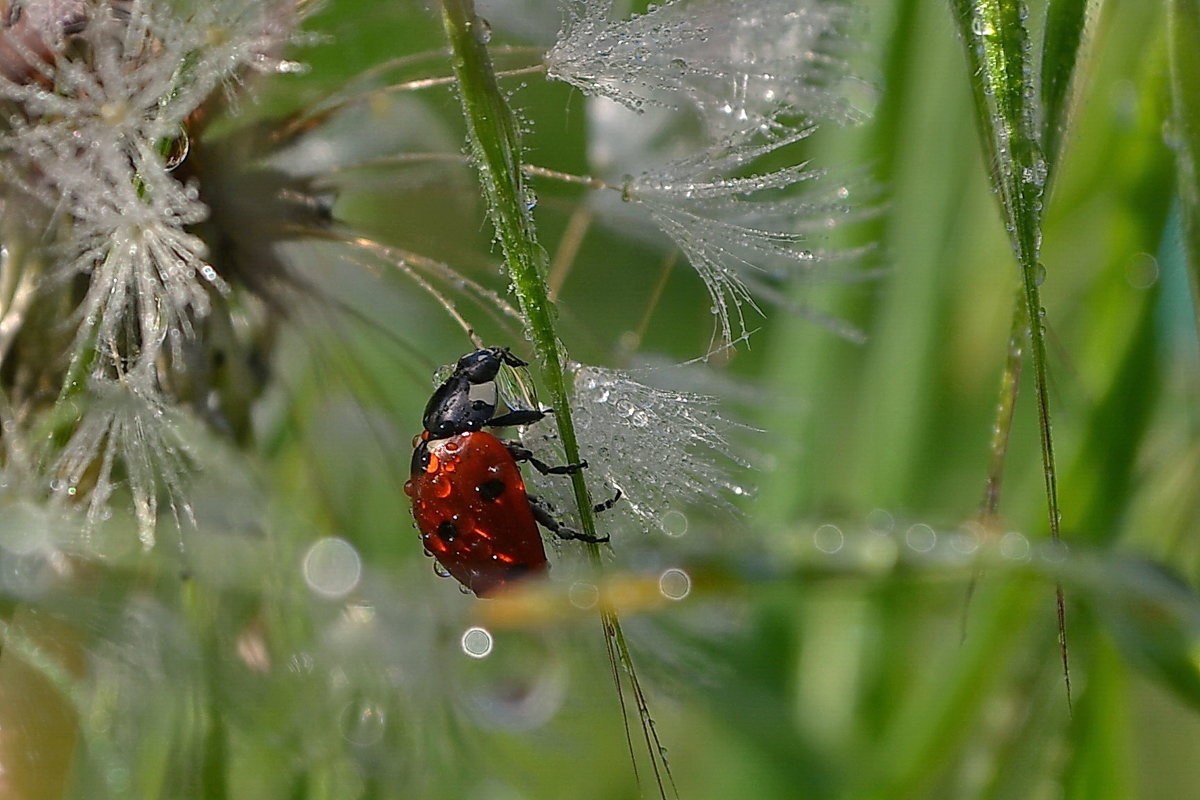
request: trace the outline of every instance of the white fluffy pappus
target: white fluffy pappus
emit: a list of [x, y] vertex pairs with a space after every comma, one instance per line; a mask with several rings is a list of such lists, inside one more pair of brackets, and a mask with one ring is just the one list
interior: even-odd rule
[[177, 3], [134, 0], [71, 5], [70, 25], [38, 3], [36, 34], [4, 39], [10, 50], [0, 73], [0, 100], [9, 107], [0, 137], [0, 180], [4, 185], [5, 206], [29, 209], [39, 204], [48, 212], [38, 217], [50, 232], [51, 267], [46, 279], [64, 281], [76, 274], [88, 275], [90, 288], [73, 316], [78, 326], [72, 360], [78, 364], [93, 346], [108, 355], [91, 364], [96, 373], [154, 362], [169, 329], [190, 333], [190, 315], [204, 316], [212, 290], [225, 291], [225, 284], [206, 260], [205, 244], [185, 230], [208, 214], [194, 187], [182, 184], [170, 173], [188, 148], [187, 123], [209, 97], [220, 90], [231, 96], [246, 70], [289, 69], [275, 55], [293, 35], [298, 18], [296, 3], [279, 0]]
[[625, 20], [611, 20], [613, 3], [573, 0], [566, 5], [566, 18], [556, 43], [546, 56], [548, 76], [572, 84], [587, 94], [605, 96], [637, 111], [653, 105], [694, 108], [717, 139], [736, 131], [788, 132], [791, 117], [849, 122], [863, 116], [838, 91], [849, 70], [842, 55], [849, 40], [845, 32], [851, 18], [849, 7], [836, 0], [672, 0]]
[[598, 478], [624, 495], [613, 511], [628, 510], [644, 531], [658, 531], [677, 536], [687, 531], [689, 510], [706, 508], [726, 513], [735, 513], [734, 499], [753, 494], [748, 478], [753, 467], [739, 452], [736, 436], [752, 430], [721, 415], [717, 398], [701, 394], [661, 389], [639, 382], [629, 371], [578, 365], [573, 372], [572, 413], [581, 449], [589, 463], [588, 478]]

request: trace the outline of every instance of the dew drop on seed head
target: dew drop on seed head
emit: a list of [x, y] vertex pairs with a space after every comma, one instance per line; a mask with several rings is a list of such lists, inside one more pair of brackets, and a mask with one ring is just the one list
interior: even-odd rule
[[687, 533], [689, 526], [689, 521], [687, 516], [683, 513], [677, 510], [669, 510], [660, 517], [660, 524], [662, 529], [667, 535], [675, 537], [683, 536]]

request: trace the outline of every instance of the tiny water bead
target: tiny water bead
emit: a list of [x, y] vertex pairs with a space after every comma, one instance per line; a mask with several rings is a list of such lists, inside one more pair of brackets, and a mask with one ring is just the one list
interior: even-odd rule
[[1028, 559], [1031, 553], [1031, 547], [1028, 539], [1021, 533], [1014, 531], [1008, 531], [1001, 538], [999, 546], [1000, 555], [1007, 559], [1021, 561]]
[[683, 512], [676, 510], [667, 510], [660, 518], [660, 528], [668, 535], [674, 537], [680, 537], [687, 533], [689, 526], [689, 521], [687, 516]]
[[599, 598], [599, 589], [595, 584], [588, 582], [580, 581], [576, 581], [568, 588], [568, 600], [575, 607], [581, 610], [588, 610], [594, 608], [598, 602]]
[[329, 537], [318, 540], [311, 546], [304, 557], [302, 569], [305, 581], [311, 591], [331, 599], [341, 598], [353, 591], [357, 586], [361, 577], [362, 566], [359, 554], [350, 543], [340, 538]]
[[948, 537], [950, 546], [955, 553], [967, 556], [972, 555], [978, 551], [984, 534], [982, 526], [977, 523], [968, 523], [963, 526], [961, 530], [956, 531]]
[[814, 531], [813, 536], [814, 546], [820, 551], [827, 554], [833, 554], [839, 552], [843, 547], [845, 538], [842, 532], [837, 526], [830, 524], [823, 524]]
[[673, 601], [679, 601], [684, 599], [691, 593], [692, 581], [690, 575], [684, 570], [677, 568], [670, 568], [661, 573], [658, 584], [660, 593], [666, 598]]
[[1158, 280], [1160, 271], [1157, 259], [1148, 253], [1139, 253], [1130, 259], [1125, 268], [1125, 277], [1128, 284], [1134, 289], [1143, 290], [1153, 287]]
[[895, 528], [895, 520], [892, 514], [885, 509], [877, 508], [868, 513], [866, 521], [868, 527], [873, 533], [880, 534], [887, 534], [892, 532]]
[[909, 527], [905, 534], [905, 544], [911, 549], [920, 553], [930, 553], [937, 545], [937, 534], [928, 524], [918, 523]]
[[386, 729], [386, 711], [375, 702], [364, 702], [362, 703], [350, 703], [343, 710], [339, 719], [339, 728], [345, 740], [356, 746], [367, 747], [376, 744], [382, 740]]
[[1069, 546], [1065, 541], [1061, 540], [1057, 541], [1050, 540], [1039, 543], [1038, 553], [1042, 560], [1050, 564], [1061, 564], [1065, 562], [1069, 555]]
[[494, 646], [494, 640], [492, 635], [486, 628], [476, 626], [467, 629], [463, 634], [460, 641], [461, 647], [465, 654], [476, 659], [483, 659], [492, 653]]

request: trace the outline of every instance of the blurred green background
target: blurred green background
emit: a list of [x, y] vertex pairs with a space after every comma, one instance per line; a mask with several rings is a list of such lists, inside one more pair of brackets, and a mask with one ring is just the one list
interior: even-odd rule
[[[970, 527], [979, 512], [1018, 276], [980, 152], [962, 47], [945, 2], [864, 2], [851, 57], [874, 113], [859, 127], [824, 126], [795, 156], [863, 176], [874, 213], [832, 234], [831, 245], [873, 248], [845, 269], [881, 269], [875, 281], [794, 286], [795, 298], [863, 329], [864, 345], [770, 306], [747, 343], [712, 360], [705, 389], [727, 397], [727, 415], [762, 431], [741, 436], [758, 489], [736, 521], [697, 510], [682, 538], [614, 532], [612, 573], [634, 576], [686, 569], [694, 591], [678, 604], [630, 603], [624, 611], [635, 659], [682, 798], [1194, 798], [1200, 790], [1199, 418], [1200, 359], [1180, 231], [1170, 133], [1165, 11], [1157, 4], [1122, 0], [1093, 4], [1061, 168], [1046, 212], [1043, 283], [1066, 556], [1045, 549], [1045, 503], [1030, 383], [1019, 399], [996, 528]], [[460, 636], [489, 612], [432, 571], [413, 534], [402, 486], [433, 370], [471, 348], [440, 307], [398, 274], [366, 274], [314, 245], [293, 247], [356, 313], [312, 303], [272, 347], [273, 387], [259, 410], [255, 462], [196, 490], [201, 517], [225, 522], [186, 541], [191, 577], [181, 590], [171, 556], [114, 555], [82, 590], [13, 612], [32, 632], [63, 617], [78, 627], [83, 678], [28, 657], [80, 716], [53, 728], [54, 703], [30, 690], [31, 729], [75, 744], [67, 781], [71, 797], [438, 798], [622, 798], [638, 796], [598, 618], [582, 613], [495, 629], [495, 652], [479, 661], [463, 655]], [[561, 285], [561, 337], [576, 360], [614, 366], [691, 359], [708, 351], [713, 322], [703, 285], [679, 258], [656, 293], [671, 244], [593, 219]], [[419, 163], [366, 171], [345, 181], [333, 212], [366, 236], [442, 261], [500, 293], [506, 288], [472, 172], [463, 164]], [[287, 110], [392, 57], [431, 52], [390, 80], [448, 75], [440, 21], [419, 3], [330, 0], [306, 26], [323, 37], [296, 53], [309, 72], [265, 86], [250, 118]], [[576, 90], [529, 75], [510, 82], [530, 164], [589, 175], [589, 103]], [[464, 131], [452, 87], [378, 96], [366, 113], [402, 152], [461, 153]], [[498, 45], [548, 45], [559, 22], [551, 3], [478, 3]], [[331, 536], [346, 540], [361, 561], [361, 580], [352, 594], [329, 599], [306, 586], [303, 565]], [[589, 190], [537, 182], [541, 241], [553, 258]], [[1053, 575], [1065, 584], [1074, 708], [1069, 712], [1058, 654]], [[520, 345], [520, 330], [462, 306], [486, 338]], [[30, 770], [64, 770], [48, 745], [31, 755]], [[582, 555], [566, 544], [555, 574], [569, 575]], [[964, 547], [969, 533], [985, 546], [978, 561]], [[537, 63], [537, 54], [515, 54], [512, 67]], [[656, 793], [640, 755], [644, 796]], [[1033, 2], [1034, 42], [1043, 6]], [[633, 749], [643, 751], [635, 712]]]

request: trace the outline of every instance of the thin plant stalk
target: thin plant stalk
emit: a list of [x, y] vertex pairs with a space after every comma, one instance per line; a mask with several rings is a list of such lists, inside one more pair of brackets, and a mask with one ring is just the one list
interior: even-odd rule
[[[549, 295], [546, 256], [537, 239], [522, 162], [517, 122], [499, 86], [487, 47], [487, 27], [476, 17], [472, 0], [442, 0], [443, 25], [451, 47], [452, 68], [457, 81], [470, 146], [487, 206], [539, 365], [543, 385], [548, 390], [565, 456], [570, 463], [580, 463], [581, 457], [567, 393], [562, 351], [556, 331], [556, 311]], [[666, 796], [665, 785], [675, 788], [650, 717], [615, 607], [602, 596], [599, 605], [609, 659], [629, 732], [619, 665], [626, 673], [640, 716], [640, 722], [660, 795]], [[592, 538], [597, 538], [594, 512], [582, 470], [571, 476], [582, 532]], [[602, 566], [599, 545], [586, 543], [590, 561], [597, 571]]]
[[[1046, 271], [1040, 262], [1041, 233], [1048, 167], [1036, 119], [1028, 37], [1024, 22], [1029, 13], [1023, 0], [950, 0], [966, 51], [980, 132], [988, 162], [993, 165], [991, 179], [999, 197], [1013, 252], [1020, 268], [1023, 302], [1028, 326], [1039, 427], [1039, 437], [1049, 529], [1054, 545], [1061, 544], [1060, 512], [1048, 390], [1045, 333], [1039, 287]], [[1066, 633], [1065, 600], [1061, 583], [1055, 585], [1060, 650], [1068, 707], [1072, 701]]]

